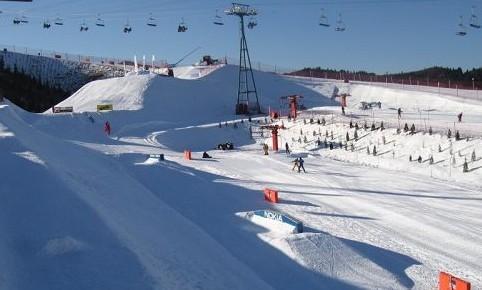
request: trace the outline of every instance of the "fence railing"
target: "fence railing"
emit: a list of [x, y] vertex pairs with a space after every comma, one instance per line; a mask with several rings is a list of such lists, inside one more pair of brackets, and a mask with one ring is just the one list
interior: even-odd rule
[[[133, 66], [134, 64], [133, 59], [128, 59], [109, 57], [93, 56], [67, 53], [63, 52], [41, 49], [29, 48], [20, 46], [4, 45], [0, 44], [0, 48], [5, 51], [15, 52], [28, 55], [35, 56], [40, 56], [69, 61], [78, 62], [89, 63], [93, 64], [104, 65], [123, 66], [125, 62], [126, 66]], [[151, 56], [146, 56], [146, 61], [145, 59], [146, 66], [165, 67], [167, 66], [167, 60], [155, 60], [153, 63]], [[137, 60], [140, 67], [143, 62], [143, 57], [141, 56]]]

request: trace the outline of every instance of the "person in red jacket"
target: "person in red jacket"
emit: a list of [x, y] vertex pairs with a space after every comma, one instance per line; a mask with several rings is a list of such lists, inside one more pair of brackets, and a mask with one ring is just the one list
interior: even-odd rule
[[111, 127], [109, 121], [106, 121], [104, 126], [104, 130], [107, 135], [110, 135], [111, 131]]

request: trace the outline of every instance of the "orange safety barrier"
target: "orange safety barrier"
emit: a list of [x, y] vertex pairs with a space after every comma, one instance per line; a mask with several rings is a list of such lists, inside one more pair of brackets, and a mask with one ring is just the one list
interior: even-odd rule
[[185, 150], [184, 153], [184, 159], [188, 160], [192, 160], [192, 154], [191, 150]]
[[277, 203], [278, 203], [279, 200], [278, 195], [278, 191], [273, 190], [271, 189], [265, 188], [264, 191], [264, 199], [270, 202]]
[[470, 290], [472, 285], [468, 282], [444, 272], [440, 272], [439, 279], [439, 290]]

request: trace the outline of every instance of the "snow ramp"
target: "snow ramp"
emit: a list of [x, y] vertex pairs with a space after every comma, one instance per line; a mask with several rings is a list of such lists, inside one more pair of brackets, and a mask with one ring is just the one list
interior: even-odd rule
[[[130, 75], [125, 77], [91, 82], [62, 102], [57, 106], [73, 106], [76, 112], [95, 112], [98, 104], [113, 104], [114, 109], [113, 116], [118, 111], [131, 111], [122, 115], [126, 123], [131, 123], [150, 121], [160, 121], [181, 123], [196, 124], [220, 121], [234, 116], [234, 110], [237, 99], [238, 79], [238, 66], [226, 65], [199, 79], [182, 79], [165, 77], [151, 74], [141, 75]], [[309, 108], [335, 104], [331, 99], [311, 89], [296, 83], [290, 79], [276, 74], [256, 71], [255, 76], [259, 94], [259, 100], [264, 111], [268, 112], [269, 108], [276, 110], [280, 109], [280, 97], [288, 95], [297, 94], [304, 96], [304, 105]]]

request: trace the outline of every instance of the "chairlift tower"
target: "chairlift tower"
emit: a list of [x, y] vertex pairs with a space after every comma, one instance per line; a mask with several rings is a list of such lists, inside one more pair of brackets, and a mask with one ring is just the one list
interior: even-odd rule
[[[254, 76], [245, 35], [245, 30], [244, 17], [251, 17], [257, 15], [257, 11], [248, 5], [236, 3], [233, 3], [231, 8], [225, 11], [226, 14], [232, 16], [238, 16], [240, 19], [240, 52], [239, 67], [238, 92], [236, 108], [236, 114], [240, 115], [244, 114], [249, 115], [254, 109], [257, 114], [261, 114], [261, 111]], [[254, 99], [251, 97], [254, 96], [256, 102], [253, 106]]]

